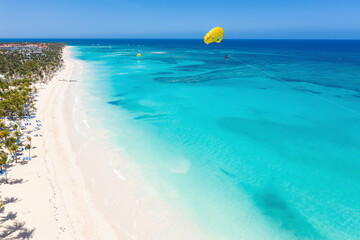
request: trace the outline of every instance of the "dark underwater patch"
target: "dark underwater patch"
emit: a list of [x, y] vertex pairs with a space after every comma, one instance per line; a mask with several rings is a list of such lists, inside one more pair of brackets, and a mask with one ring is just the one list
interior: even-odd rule
[[150, 113], [154, 111], [150, 108], [146, 106], [141, 105], [136, 101], [138, 100], [130, 99], [122, 99], [118, 100], [110, 101], [107, 103], [116, 106], [120, 106], [125, 109], [131, 112], [139, 112], [143, 113], [145, 112]]
[[[356, 98], [360, 98], [360, 94], [358, 94], [360, 93], [356, 94], [351, 95]], [[340, 95], [339, 97], [341, 97]]]
[[201, 78], [197, 76], [191, 77], [193, 76], [190, 76], [181, 78], [169, 77], [157, 77], [153, 79], [156, 81], [157, 81], [165, 83], [193, 83], [209, 81]]
[[322, 93], [314, 90], [311, 90], [298, 87], [296, 87], [292, 89], [299, 91], [312, 93], [315, 94], [319, 95], [317, 94], [321, 94]]
[[122, 100], [117, 100], [113, 101], [110, 101], [107, 103], [113, 105], [118, 106], [122, 104]]
[[167, 83], [192, 83], [205, 82], [224, 79], [238, 76], [240, 75], [235, 75], [226, 70], [215, 70], [217, 71], [206, 72], [208, 73], [197, 74], [192, 76], [178, 77], [155, 77], [154, 80], [157, 81]]
[[292, 78], [280, 77], [275, 77], [269, 76], [269, 78], [277, 81], [290, 82], [308, 83], [310, 83], [310, 82], [305, 80]]
[[117, 98], [122, 97], [127, 93], [120, 93], [112, 95], [113, 98]]
[[178, 66], [175, 67], [175, 69], [179, 71], [188, 72], [199, 71], [200, 69], [203, 70], [213, 69], [213, 67], [205, 66], [205, 64], [196, 64], [192, 65]]
[[153, 115], [149, 114], [145, 114], [134, 118], [136, 120], [154, 120], [162, 118], [166, 116], [165, 114], [157, 114]]
[[227, 171], [222, 168], [220, 168], [220, 171], [226, 175], [227, 176], [234, 178], [236, 177], [236, 175], [231, 173]]
[[173, 72], [159, 72], [152, 74], [153, 75], [162, 75], [173, 74]]
[[327, 239], [319, 233], [307, 220], [306, 218], [299, 213], [293, 208], [276, 192], [275, 188], [271, 187], [272, 188], [266, 188], [262, 191], [255, 194], [253, 197], [254, 202], [264, 215], [271, 219], [275, 224], [280, 226], [284, 230], [291, 232], [299, 239]]
[[[272, 77], [270, 76], [269, 78], [277, 81], [290, 82], [302, 83], [306, 83], [320, 86], [325, 87], [333, 88], [337, 88], [359, 92], [359, 89], [357, 88], [347, 86], [343, 86], [336, 83], [331, 84], [329, 81], [324, 81], [316, 80], [318, 81], [311, 80], [297, 79], [293, 78], [279, 77]], [[300, 90], [299, 88], [298, 90]]]
[[179, 63], [175, 60], [171, 58], [162, 58], [150, 57], [152, 58], [147, 58], [147, 60], [151, 60], [163, 62], [163, 63], [175, 65]]

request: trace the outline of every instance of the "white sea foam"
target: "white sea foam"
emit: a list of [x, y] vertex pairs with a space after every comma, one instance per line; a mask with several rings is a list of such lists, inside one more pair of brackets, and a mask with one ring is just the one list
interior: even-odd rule
[[113, 170], [113, 171], [120, 179], [124, 181], [125, 179], [125, 177], [121, 174], [120, 170], [114, 169]]
[[84, 119], [83, 121], [86, 127], [89, 128], [90, 128], [90, 127], [87, 121]]

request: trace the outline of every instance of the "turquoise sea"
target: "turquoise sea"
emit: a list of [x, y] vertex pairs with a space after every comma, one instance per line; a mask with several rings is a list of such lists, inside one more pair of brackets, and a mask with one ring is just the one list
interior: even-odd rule
[[[110, 131], [112, 144], [123, 147], [128, 158], [138, 164], [144, 175], [156, 188], [164, 199], [183, 212], [186, 217], [215, 239], [360, 239], [360, 41], [290, 40], [225, 40], [220, 44], [206, 45], [200, 40], [65, 40], [68, 44], [73, 46], [73, 56], [85, 62], [83, 75], [84, 91], [90, 95], [87, 105], [99, 126]], [[142, 53], [141, 58], [135, 56]]]

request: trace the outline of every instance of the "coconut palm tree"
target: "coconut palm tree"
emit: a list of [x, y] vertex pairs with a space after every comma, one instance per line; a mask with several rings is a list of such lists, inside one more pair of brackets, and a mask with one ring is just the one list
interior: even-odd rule
[[17, 158], [18, 160], [17, 156], [17, 152], [18, 146], [16, 144], [12, 144], [10, 148], [11, 150], [13, 160], [14, 158], [16, 163], [17, 163]]
[[16, 138], [12, 137], [5, 139], [5, 146], [11, 155], [12, 156], [14, 156], [17, 149], [17, 146], [15, 145], [16, 141]]
[[7, 161], [8, 157], [6, 153], [1, 153], [0, 156], [0, 165], [3, 165], [5, 169], [5, 182], [8, 183], [7, 172]]
[[3, 139], [3, 141], [9, 136], [10, 132], [6, 129], [0, 131], [0, 137], [2, 141]]
[[[15, 135], [17, 141], [19, 141], [19, 139], [21, 135], [19, 131], [17, 130], [14, 132], [14, 136]], [[17, 128], [17, 126], [15, 123], [14, 127], [16, 130]], [[16, 129], [15, 126], [16, 125]]]
[[31, 146], [31, 142], [32, 138], [29, 136], [27, 136], [27, 139], [30, 143]]
[[30, 149], [31, 151], [31, 146], [32, 145], [28, 144], [25, 146], [29, 151], [29, 160], [31, 156]]

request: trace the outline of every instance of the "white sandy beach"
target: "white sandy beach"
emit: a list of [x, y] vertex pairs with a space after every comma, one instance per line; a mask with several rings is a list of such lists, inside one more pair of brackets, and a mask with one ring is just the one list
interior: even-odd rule
[[[40, 90], [37, 105], [37, 117], [29, 121], [33, 127], [37, 124], [36, 120], [40, 120], [43, 128], [30, 134], [33, 140], [32, 160], [27, 165], [19, 165], [11, 167], [8, 174], [11, 181], [21, 179], [22, 183], [12, 184], [2, 184], [1, 191], [3, 198], [14, 198], [13, 202], [5, 204], [5, 212], [12, 212], [17, 214], [15, 221], [4, 222], [10, 226], [18, 222], [25, 222], [24, 228], [29, 232], [33, 232], [34, 239], [114, 239], [114, 232], [95, 211], [84, 187], [84, 182], [78, 166], [75, 161], [75, 156], [67, 136], [67, 131], [64, 127], [64, 120], [61, 107], [63, 103], [65, 94], [70, 83], [58, 80], [68, 80], [82, 68], [75, 68], [75, 62], [69, 59], [69, 49], [64, 49], [64, 55], [66, 67], [59, 73], [54, 78], [45, 88]], [[13, 237], [19, 233], [15, 232], [8, 237]], [[40, 137], [34, 137], [36, 133]]]
[[[134, 166], [121, 156], [121, 149], [117, 151], [110, 149], [107, 143], [106, 133], [98, 129], [93, 129], [87, 120], [86, 111], [82, 110], [81, 95], [78, 86], [82, 68], [82, 62], [70, 58], [70, 47], [66, 47], [64, 51], [65, 67], [49, 84], [39, 91], [37, 106], [37, 117], [30, 121], [33, 127], [37, 124], [36, 120], [40, 120], [42, 125], [40, 130], [29, 134], [33, 138], [32, 160], [26, 165], [17, 165], [9, 168], [9, 177], [13, 184], [0, 184], [0, 192], [2, 199], [7, 198], [2, 216], [11, 216], [11, 212], [17, 215], [2, 223], [0, 231], [9, 231], [9, 237], [24, 236], [31, 236], [35, 239], [187, 239], [205, 239], [198, 229], [181, 215], [179, 211], [162, 201], [152, 186], [146, 183]], [[39, 138], [33, 135], [40, 134]]]

